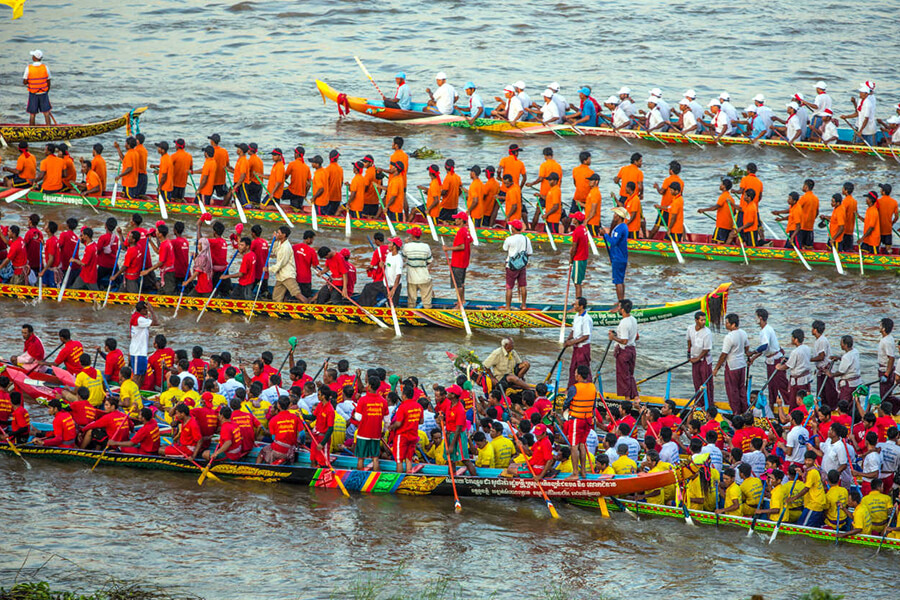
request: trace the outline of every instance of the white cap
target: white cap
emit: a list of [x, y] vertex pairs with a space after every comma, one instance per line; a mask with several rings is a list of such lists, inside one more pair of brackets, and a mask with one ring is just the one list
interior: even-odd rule
[[726, 92], [724, 91], [720, 93], [719, 98], [721, 100], [726, 101], [730, 100], [730, 95]]
[[549, 88], [545, 89], [542, 95], [546, 98], [552, 98], [554, 94], [553, 90]]
[[865, 84], [861, 84], [859, 88], [858, 87], [858, 92], [867, 93], [867, 94], [870, 93], [870, 90]]
[[743, 112], [750, 113], [757, 113], [757, 107], [754, 105], [750, 105], [745, 108]]
[[825, 82], [820, 80], [815, 84], [815, 88], [818, 89], [823, 89], [823, 90], [827, 89], [826, 83]]
[[630, 88], [626, 87], [621, 87], [619, 91], [616, 93], [619, 95], [630, 95], [631, 92]]
[[652, 95], [651, 96], [647, 98], [646, 102], [649, 104], [650, 103], [658, 104], [658, 103], [660, 99], [658, 96]]
[[795, 110], [795, 111], [799, 110], [799, 105], [795, 102], [790, 102], [786, 104], [787, 109], [788, 108], [791, 108]]
[[685, 97], [680, 100], [679, 105], [688, 106], [690, 105], [691, 101], [689, 98]]
[[515, 89], [511, 86], [510, 87], [509, 85], [505, 87], [503, 91], [506, 92], [515, 93]]
[[31, 56], [32, 56], [38, 59], [42, 59], [43, 55], [42, 51], [40, 49], [36, 49], [32, 51], [31, 52]]
[[649, 94], [658, 98], [662, 98], [663, 94], [662, 90], [657, 87], [650, 90]]
[[517, 88], [523, 91], [526, 87], [525, 82], [521, 80], [518, 80], [513, 84], [515, 88]]
[[718, 107], [722, 105], [718, 99], [713, 99], [708, 103], [708, 107]]
[[684, 94], [685, 97], [690, 99], [692, 100], [696, 99], [696, 92], [692, 89], [688, 89]]
[[608, 97], [604, 104], [612, 104], [616, 105], [620, 104], [620, 100], [617, 96], [613, 95], [613, 96]]
[[558, 92], [560, 90], [560, 86], [558, 82], [551, 82], [547, 87], [554, 92]]
[[436, 80], [446, 80], [447, 76], [445, 72], [441, 71], [436, 74], [435, 77]]
[[757, 94], [753, 99], [754, 102], [765, 102], [765, 96], [762, 94]]
[[896, 115], [887, 119], [886, 123], [895, 124], [900, 123], [900, 116]]

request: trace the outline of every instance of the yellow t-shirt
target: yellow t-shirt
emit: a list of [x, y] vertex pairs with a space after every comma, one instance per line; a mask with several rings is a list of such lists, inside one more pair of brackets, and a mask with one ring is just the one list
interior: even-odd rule
[[637, 473], [637, 465], [635, 461], [631, 459], [626, 455], [622, 455], [611, 464], [612, 470], [618, 475]]
[[[557, 467], [557, 469], [560, 473], [564, 473], [569, 474], [573, 472], [572, 461], [571, 457], [565, 461], [561, 462]], [[586, 461], [586, 472], [591, 473], [593, 472], [595, 460], [593, 455], [587, 452]]]
[[[780, 517], [785, 522], [792, 523], [797, 521], [801, 514], [803, 506], [803, 498], [795, 500], [789, 504], [782, 517], [782, 510], [784, 506], [784, 500], [791, 495], [795, 496], [803, 491], [804, 485], [799, 479], [795, 482], [785, 482], [775, 487], [772, 491], [769, 509], [778, 509], [778, 512], [769, 515], [770, 520], [777, 521]], [[793, 493], [790, 491], [793, 485]]]
[[826, 503], [825, 494], [820, 472], [816, 469], [811, 469], [806, 473], [805, 486], [808, 491], [803, 498], [804, 508], [810, 511], [819, 512], [824, 510]]
[[100, 407], [103, 403], [105, 397], [105, 393], [101, 371], [97, 371], [97, 378], [90, 378], [84, 370], [75, 376], [75, 387], [86, 387], [90, 393], [88, 400], [93, 407]]
[[347, 424], [346, 419], [339, 414], [335, 412], [335, 418], [331, 440], [331, 448], [333, 453], [340, 452], [343, 447], [346, 440], [346, 436]]
[[742, 509], [743, 516], [753, 516], [760, 502], [763, 492], [763, 485], [761, 480], [756, 477], [751, 477], [744, 480], [740, 485], [743, 494]]
[[224, 395], [216, 393], [213, 393], [213, 398], [212, 403], [213, 409], [217, 409], [223, 406], [228, 405], [228, 402]]
[[707, 494], [704, 500], [704, 510], [709, 511], [715, 510], [716, 506], [716, 488], [719, 484], [721, 476], [717, 469], [711, 467], [711, 483]]
[[267, 426], [267, 421], [265, 417], [266, 413], [271, 406], [271, 403], [267, 401], [260, 401], [259, 406], [255, 406], [251, 401], [247, 400], [242, 403], [242, 411], [250, 412], [252, 414], [265, 426]]
[[507, 468], [512, 458], [516, 451], [513, 442], [504, 436], [500, 436], [490, 441], [494, 454], [494, 467], [503, 469]]
[[428, 436], [425, 432], [420, 429], [418, 433], [419, 440], [416, 449], [416, 457], [420, 462], [425, 462], [426, 455], [423, 450], [429, 442]]
[[724, 507], [730, 507], [737, 500], [737, 508], [733, 510], [727, 511], [723, 514], [734, 516], [742, 516], [743, 492], [740, 486], [737, 483], [733, 483], [726, 489], [724, 501]]
[[[674, 499], [675, 489], [674, 485], [670, 485], [645, 492], [645, 498], [648, 503], [662, 505], [673, 499]], [[657, 465], [647, 472], [650, 473], [665, 472], [671, 470], [672, 465], [661, 460]]]
[[872, 530], [872, 518], [870, 510], [866, 505], [860, 504], [853, 510], [853, 529], [861, 529], [860, 534], [867, 535], [871, 534]]
[[848, 490], [837, 485], [833, 485], [828, 491], [825, 496], [826, 504], [826, 512], [825, 516], [828, 524], [835, 525], [838, 519], [838, 513], [837, 504], [840, 503], [841, 507], [841, 513], [840, 517], [842, 525], [847, 517], [846, 507], [849, 496]]
[[444, 442], [442, 441], [438, 445], [434, 446], [428, 450], [426, 450], [426, 455], [433, 460], [436, 465], [446, 465], [447, 462], [444, 450]]
[[121, 383], [119, 395], [120, 399], [120, 405], [122, 409], [127, 411], [127, 415], [131, 418], [135, 419], [139, 416], [140, 412], [143, 407], [143, 402], [139, 387], [133, 380], [129, 379]]
[[173, 420], [172, 416], [167, 412], [173, 408], [182, 401], [183, 393], [179, 387], [171, 387], [160, 394], [158, 398], [158, 402], [160, 406], [164, 411], [164, 418], [167, 423], [171, 424]]
[[892, 500], [890, 496], [877, 491], [873, 490], [863, 498], [860, 504], [866, 506], [871, 516], [871, 520], [873, 527], [881, 530], [888, 519], [892, 508]]
[[478, 449], [478, 454], [475, 463], [476, 467], [494, 468], [496, 467], [493, 446], [489, 443], [485, 443], [484, 447]]
[[600, 473], [602, 475], [616, 475], [614, 469], [610, 466], [605, 467]]

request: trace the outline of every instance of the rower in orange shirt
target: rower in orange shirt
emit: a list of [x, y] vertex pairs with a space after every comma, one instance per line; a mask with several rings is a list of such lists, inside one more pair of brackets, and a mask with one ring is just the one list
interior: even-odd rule
[[290, 182], [286, 189], [283, 193], [282, 198], [288, 201], [293, 209], [301, 209], [305, 200], [309, 190], [311, 173], [309, 168], [304, 161], [305, 150], [301, 145], [294, 148], [294, 160], [287, 165], [285, 171], [285, 176]]
[[898, 203], [895, 199], [891, 197], [892, 187], [889, 183], [879, 184], [882, 195], [878, 200], [879, 216], [879, 220], [881, 227], [881, 244], [885, 249], [885, 254], [890, 254], [892, 249], [892, 230], [894, 225], [898, 219]]
[[[681, 164], [676, 160], [669, 162], [669, 175], [663, 182], [661, 186], [657, 183], [654, 184], [656, 191], [662, 196], [660, 204], [661, 208], [666, 208], [670, 205], [673, 194], [670, 187], [673, 182], [679, 183], [683, 195], [684, 187], [684, 183], [679, 174], [681, 170]], [[668, 212], [664, 210], [658, 210], [656, 222], [649, 232], [648, 237], [653, 240], [661, 226], [667, 226], [666, 220], [668, 216]]]
[[173, 167], [172, 158], [168, 153], [169, 146], [167, 141], [162, 141], [155, 144], [160, 156], [158, 166], [158, 193], [162, 200], [166, 202], [170, 200], [171, 193], [174, 188], [173, 175]]
[[872, 254], [876, 254], [880, 245], [881, 239], [881, 230], [879, 209], [877, 205], [878, 197], [874, 191], [870, 191], [865, 197], [867, 208], [864, 218], [862, 238], [860, 242], [862, 251]]
[[628, 196], [627, 185], [630, 181], [634, 183], [636, 192], [642, 199], [643, 195], [643, 183], [644, 177], [641, 169], [642, 163], [642, 155], [639, 153], [632, 153], [630, 160], [630, 164], [625, 166], [621, 167], [613, 181], [620, 185], [618, 203], [618, 205], [623, 206]]
[[498, 177], [502, 178], [507, 174], [511, 175], [515, 184], [520, 188], [526, 184], [526, 169], [524, 163], [518, 158], [521, 148], [516, 144], [511, 144], [508, 150], [509, 154], [499, 161]]
[[58, 156], [64, 161], [65, 167], [63, 175], [63, 184], [65, 189], [73, 189], [73, 185], [77, 179], [77, 172], [73, 160], [64, 144], [59, 144], [57, 147]]
[[323, 160], [320, 155], [316, 155], [309, 160], [313, 170], [313, 174], [311, 187], [312, 191], [311, 202], [312, 210], [316, 210], [317, 214], [322, 215], [327, 208], [329, 203], [328, 188], [329, 183], [328, 178], [329, 173], [327, 169], [323, 167]]
[[183, 201], [185, 197], [185, 190], [189, 175], [193, 173], [193, 159], [191, 154], [185, 151], [185, 140], [180, 138], [173, 141], [176, 149], [172, 156], [173, 168], [172, 178], [174, 187], [170, 196], [172, 200]]
[[148, 184], [147, 168], [148, 162], [148, 152], [144, 146], [145, 136], [139, 132], [135, 137], [137, 143], [135, 147], [138, 157], [138, 197], [146, 196]]
[[442, 183], [440, 177], [440, 170], [437, 165], [433, 164], [428, 167], [427, 171], [430, 177], [430, 182], [428, 186], [421, 185], [417, 186], [420, 191], [426, 192], [424, 211], [434, 219], [438, 218], [440, 214], [440, 207], [442, 192]]
[[28, 151], [28, 142], [23, 141], [18, 144], [20, 154], [17, 160], [16, 167], [3, 167], [2, 170], [12, 174], [3, 179], [2, 184], [7, 187], [25, 188], [31, 185], [29, 180], [33, 180], [36, 176], [37, 172], [37, 164], [35, 156]]
[[399, 136], [395, 136], [392, 141], [392, 148], [393, 152], [390, 158], [391, 163], [399, 162], [403, 163], [402, 173], [404, 190], [404, 194], [407, 187], [407, 177], [409, 166], [409, 158], [405, 151], [402, 150], [404, 143], [404, 138]]
[[588, 183], [588, 178], [595, 173], [590, 167], [591, 161], [591, 153], [587, 151], [582, 151], [579, 155], [580, 164], [571, 170], [575, 189], [572, 204], [570, 208], [570, 212], [585, 211], [585, 203], [590, 187]]
[[361, 160], [352, 163], [353, 179], [347, 184], [349, 191], [347, 209], [350, 213], [351, 218], [357, 219], [361, 218], [364, 205], [365, 181], [363, 174], [364, 166]]
[[754, 191], [757, 205], [758, 207], [763, 194], [763, 184], [757, 175], [757, 165], [752, 162], [746, 165], [746, 170], [747, 174], [741, 180], [739, 185], [740, 199], [740, 209], [736, 215], [737, 223], [739, 227], [742, 223], [742, 216], [744, 208], [747, 202], [746, 192], [751, 189]]
[[481, 201], [482, 221], [481, 226], [493, 226], [496, 219], [497, 209], [499, 205], [496, 200], [500, 190], [500, 181], [495, 177], [496, 173], [496, 169], [492, 166], [487, 166], [484, 170], [486, 179], [484, 185], [484, 194]]
[[249, 201], [253, 204], [260, 204], [262, 201], [262, 194], [264, 179], [265, 179], [263, 162], [258, 153], [258, 145], [252, 142], [247, 144], [248, 148], [247, 160], [248, 176], [248, 191]]
[[215, 178], [217, 166], [215, 159], [215, 149], [211, 146], [207, 146], [204, 150], [205, 160], [201, 172], [201, 180], [197, 191], [198, 201], [208, 204], [212, 201], [212, 196], [215, 186]]
[[378, 215], [379, 210], [378, 197], [375, 191], [376, 176], [378, 171], [374, 164], [374, 157], [368, 153], [360, 160], [363, 164], [364, 170], [362, 174], [365, 186], [363, 196], [363, 214], [374, 217]]
[[336, 150], [329, 151], [329, 164], [325, 169], [327, 173], [327, 184], [326, 191], [328, 198], [328, 203], [325, 208], [320, 214], [331, 215], [336, 215], [339, 207], [341, 203], [344, 184], [344, 177], [343, 170], [338, 163], [341, 154]]
[[594, 172], [587, 178], [589, 189], [585, 202], [585, 225], [592, 236], [598, 236], [598, 230], [601, 226], [602, 210], [602, 196], [599, 187], [600, 176]]
[[249, 161], [247, 155], [249, 152], [249, 146], [245, 143], [239, 143], [235, 145], [237, 157], [233, 170], [232, 187], [224, 198], [225, 204], [229, 204], [232, 195], [236, 195], [239, 202], [244, 206], [248, 206], [250, 197], [249, 190]]
[[744, 241], [745, 246], [750, 247], [754, 247], [758, 246], [760, 241], [759, 232], [758, 204], [755, 200], [756, 194], [754, 189], [744, 189], [744, 198], [746, 202], [743, 209], [743, 220], [737, 231]]
[[842, 188], [842, 194], [843, 198], [841, 204], [844, 213], [845, 231], [842, 240], [842, 245], [839, 250], [847, 252], [852, 250], [854, 239], [854, 233], [856, 230], [856, 222], [858, 210], [858, 204], [852, 194], [855, 188], [853, 182], [845, 182]]
[[803, 220], [803, 207], [800, 196], [797, 192], [793, 191], [789, 193], [787, 201], [790, 208], [772, 211], [772, 215], [783, 215], [776, 217], [776, 221], [787, 221], [785, 228], [788, 236], [788, 243], [792, 243], [799, 247], [803, 233], [801, 227]]
[[[549, 181], [547, 179], [550, 173], [557, 173], [560, 182], [562, 178], [562, 169], [558, 162], [553, 158], [553, 150], [550, 146], [543, 150], [544, 161], [541, 165], [539, 170], [538, 177], [533, 181], [526, 184], [530, 188], [540, 184], [538, 195], [541, 200], [545, 198], [550, 187]], [[538, 221], [540, 210], [535, 210], [531, 228], [535, 229]], [[539, 199], [538, 205], [542, 210], [546, 211], [546, 207], [542, 205]]]
[[221, 137], [217, 132], [207, 137], [214, 151], [214, 158], [216, 166], [213, 179], [213, 192], [220, 197], [224, 198], [227, 192], [226, 183], [226, 173], [230, 166], [230, 160], [229, 155], [226, 149], [220, 145]]
[[445, 169], [446, 173], [443, 180], [441, 194], [441, 209], [438, 217], [440, 221], [452, 221], [455, 214], [459, 212], [458, 207], [458, 203], [462, 184], [460, 176], [455, 171], [455, 162], [452, 158], [445, 161]]
[[814, 245], [814, 234], [815, 220], [819, 213], [819, 199], [812, 191], [815, 186], [815, 182], [811, 179], [806, 179], [803, 184], [803, 195], [799, 197], [799, 203], [801, 216], [799, 224], [800, 228], [797, 245], [805, 249], [812, 249]]
[[50, 194], [59, 193], [63, 191], [63, 176], [65, 169], [65, 162], [56, 155], [56, 144], [47, 144], [46, 149], [46, 156], [41, 162], [37, 175], [34, 180], [33, 184], [35, 188], [40, 184], [40, 189], [43, 193]]
[[484, 219], [485, 215], [483, 200], [485, 194], [484, 185], [480, 178], [481, 169], [478, 165], [474, 165], [469, 169], [470, 177], [470, 182], [466, 197], [467, 201], [467, 211], [475, 227], [480, 227]]
[[114, 142], [114, 146], [119, 154], [121, 162], [121, 169], [115, 180], [121, 179], [125, 197], [131, 199], [139, 198], [139, 178], [140, 156], [136, 149], [137, 141], [135, 137], [128, 137], [125, 142], [127, 151], [123, 154], [118, 142]]
[[101, 183], [101, 195], [106, 192], [107, 182], [107, 165], [105, 160], [102, 155], [103, 149], [103, 145], [99, 143], [93, 144], [92, 153], [92, 157], [91, 161], [92, 165], [92, 170], [99, 176]]
[[[715, 204], [698, 210], [699, 215], [707, 212], [716, 211], [716, 222], [713, 237], [714, 242], [724, 244], [728, 242], [736, 225], [733, 219], [733, 211], [736, 210], [736, 204], [731, 192], [733, 185], [731, 178], [723, 178], [719, 186], [720, 194]], [[656, 207], [662, 212], [667, 210], [667, 206], [658, 205]]]
[[641, 195], [637, 192], [635, 183], [630, 180], [626, 186], [626, 193], [627, 197], [624, 204], [624, 207], [630, 215], [627, 224], [629, 232], [629, 238], [636, 240], [639, 236], [646, 239], [647, 235], [646, 227], [643, 218], [641, 199]]
[[281, 149], [276, 147], [271, 152], [273, 164], [267, 179], [267, 194], [266, 198], [262, 204], [263, 207], [271, 202], [280, 205], [283, 195], [285, 179], [285, 169], [283, 153]]
[[503, 175], [503, 188], [506, 196], [504, 208], [507, 226], [514, 221], [522, 221], [522, 195], [520, 186], [517, 184], [512, 175], [507, 173]]
[[385, 207], [391, 220], [397, 222], [403, 221], [406, 209], [404, 173], [404, 163], [400, 161], [391, 162], [388, 172], [389, 176], [387, 186], [379, 186], [385, 195], [384, 196]]
[[829, 223], [829, 237], [828, 242], [829, 246], [834, 245], [840, 250], [846, 229], [845, 213], [841, 206], [842, 198], [840, 194], [834, 194], [831, 199], [832, 215], [819, 215], [821, 221]]
[[87, 197], [100, 197], [102, 194], [102, 186], [100, 178], [95, 171], [91, 163], [82, 159], [81, 165], [84, 178], [84, 183], [80, 184], [76, 184]]
[[560, 181], [561, 181], [561, 175], [555, 172], [551, 172], [547, 176], [546, 180], [548, 184], [548, 188], [546, 193], [543, 198], [545, 208], [544, 221], [550, 232], [554, 234], [560, 233], [560, 225], [562, 214], [562, 205]]
[[668, 217], [667, 221], [669, 225], [667, 238], [679, 242], [681, 241], [684, 233], [684, 202], [681, 187], [679, 183], [673, 182], [670, 186], [673, 196], [670, 205], [664, 209], [668, 213]]

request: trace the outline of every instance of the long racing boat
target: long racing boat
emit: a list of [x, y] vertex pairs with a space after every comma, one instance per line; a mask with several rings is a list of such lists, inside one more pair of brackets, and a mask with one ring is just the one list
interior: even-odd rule
[[84, 138], [103, 134], [127, 126], [130, 130], [138, 121], [138, 117], [147, 110], [147, 106], [137, 108], [119, 117], [101, 122], [82, 124], [60, 124], [42, 125], [14, 124], [4, 123], [0, 124], [0, 134], [8, 143], [15, 143], [24, 141], [29, 143], [63, 141]]

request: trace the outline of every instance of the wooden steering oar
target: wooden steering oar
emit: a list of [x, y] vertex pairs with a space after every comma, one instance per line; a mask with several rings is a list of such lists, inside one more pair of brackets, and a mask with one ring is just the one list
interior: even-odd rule
[[[349, 498], [350, 496], [343, 482], [338, 475], [333, 466], [324, 447], [322, 453], [326, 464], [338, 486], [341, 490], [344, 496]], [[311, 449], [313, 444], [317, 444], [316, 439], [312, 430], [305, 420], [301, 418], [301, 422], [305, 430], [310, 437]], [[330, 439], [328, 443], [330, 444]]]
[[459, 304], [461, 317], [467, 336], [472, 336], [472, 330], [468, 320], [462, 296], [455, 276], [448, 251], [441, 238], [442, 249], [450, 272], [451, 280]]
[[455, 483], [455, 476], [453, 462], [451, 457], [452, 455], [449, 448], [449, 443], [443, 418], [440, 421], [441, 429], [444, 441], [444, 449], [448, 463], [448, 470], [450, 477], [452, 489], [454, 497], [454, 508], [455, 512], [460, 513], [462, 509]]
[[[789, 241], [799, 259], [807, 270], [811, 270], [811, 268], [800, 249], [793, 238], [789, 235], [783, 225], [776, 220], [776, 222], [782, 230], [785, 236], [786, 241]], [[777, 237], [775, 231], [774, 233], [765, 221], [763, 224], [773, 237]]]
[[[360, 310], [381, 328], [386, 329], [390, 328], [380, 319], [364, 307], [361, 306], [348, 295], [345, 297], [351, 304]], [[336, 286], [326, 277], [319, 272], [316, 273], [331, 287], [335, 290], [341, 292], [340, 288]]]
[[[564, 300], [564, 309], [560, 327], [559, 341], [560, 345], [565, 343], [565, 334], [567, 319], [567, 312], [571, 279], [571, 275], [573, 267], [573, 263], [571, 260], [568, 269], [566, 290]], [[565, 350], [565, 346], [557, 359], [557, 363]], [[551, 367], [551, 372], [552, 374], [553, 367]]]
[[[171, 446], [175, 448], [182, 456], [189, 461], [201, 471], [205, 468], [199, 464], [195, 459], [184, 452], [177, 444], [173, 442]], [[206, 474], [210, 479], [217, 482], [222, 483], [222, 480], [210, 471]]]

